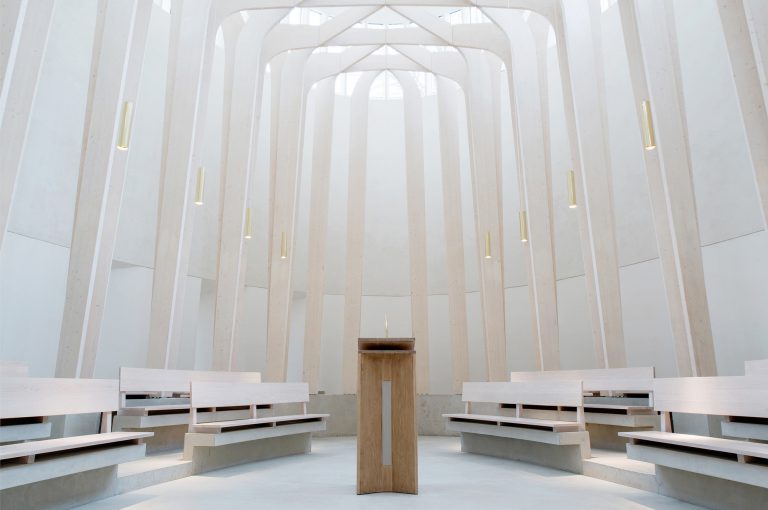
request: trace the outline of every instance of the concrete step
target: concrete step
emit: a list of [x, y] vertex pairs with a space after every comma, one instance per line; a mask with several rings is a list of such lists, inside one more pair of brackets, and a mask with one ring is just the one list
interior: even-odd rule
[[650, 463], [628, 459], [625, 452], [598, 449], [592, 448], [592, 458], [583, 460], [583, 475], [651, 492], [658, 492], [658, 486], [655, 473], [655, 465]]
[[182, 451], [174, 451], [151, 455], [139, 460], [118, 465], [118, 482], [117, 493], [120, 494], [190, 476], [193, 474], [193, 465], [191, 461], [182, 460]]

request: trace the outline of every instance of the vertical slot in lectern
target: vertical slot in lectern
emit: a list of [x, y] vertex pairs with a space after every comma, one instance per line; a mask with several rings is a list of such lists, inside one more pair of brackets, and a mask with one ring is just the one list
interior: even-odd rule
[[416, 494], [418, 490], [417, 455], [417, 431], [415, 415], [416, 390], [414, 369], [415, 365], [414, 339], [390, 339], [360, 338], [358, 344], [358, 388], [357, 493], [394, 492]]

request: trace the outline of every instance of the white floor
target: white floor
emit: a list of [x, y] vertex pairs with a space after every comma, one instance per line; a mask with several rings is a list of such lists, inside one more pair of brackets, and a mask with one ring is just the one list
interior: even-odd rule
[[655, 494], [596, 479], [519, 462], [461, 453], [458, 438], [444, 437], [424, 437], [419, 439], [419, 495], [381, 494], [359, 496], [355, 495], [355, 438], [322, 438], [314, 440], [312, 454], [252, 463], [185, 478], [117, 496], [81, 507], [85, 509], [213, 509], [263, 508], [284, 510], [312, 508], [323, 509], [473, 509], [537, 509], [566, 508], [570, 510], [587, 509], [694, 509], [698, 507]]

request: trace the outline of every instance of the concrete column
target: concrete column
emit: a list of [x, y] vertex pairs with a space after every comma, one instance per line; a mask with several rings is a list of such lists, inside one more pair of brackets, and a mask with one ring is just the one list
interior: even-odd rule
[[160, 195], [159, 201], [147, 366], [155, 368], [173, 368], [181, 335], [185, 283], [188, 267], [194, 211], [192, 202], [196, 172], [202, 159], [200, 151], [204, 134], [204, 125], [216, 28], [209, 25], [211, 0], [180, 0], [171, 11], [171, 29], [167, 79]]
[[545, 57], [538, 48], [531, 31], [519, 18], [514, 25], [512, 40], [514, 49], [512, 69], [508, 70], [511, 99], [516, 125], [517, 143], [520, 147], [522, 164], [519, 168], [522, 178], [521, 190], [528, 221], [528, 234], [527, 253], [529, 261], [529, 285], [533, 293], [534, 338], [537, 342], [536, 349], [538, 367], [543, 370], [557, 370], [560, 365], [558, 311], [554, 252], [554, 215], [552, 207], [551, 163], [548, 152], [549, 138], [548, 99], [546, 77], [539, 74], [542, 66], [538, 65], [539, 58]]
[[626, 363], [621, 307], [618, 266], [608, 148], [604, 94], [604, 82], [599, 47], [589, 10], [592, 4], [586, 0], [560, 0], [561, 16], [557, 21], [557, 34], [563, 34], [563, 41], [558, 41], [558, 47], [565, 100], [565, 110], [576, 178], [583, 253], [598, 367], [605, 368], [624, 367]]
[[[100, 333], [115, 245], [121, 200], [125, 182], [127, 161], [129, 152], [116, 149], [121, 124], [124, 101], [135, 101], [138, 88], [152, 6], [147, 2], [130, 1], [104, 3], [98, 13], [97, 34], [94, 44], [91, 76], [81, 158], [77, 200], [70, 253], [66, 295], [63, 314], [56, 371], [57, 377], [93, 377]], [[109, 33], [109, 38], [103, 38], [102, 33]]]
[[[499, 72], [491, 70], [487, 57], [478, 50], [464, 50], [468, 66], [469, 89], [467, 94], [475, 219], [477, 235], [476, 246], [480, 257], [481, 298], [486, 349], [487, 380], [492, 381], [507, 381], [505, 318], [503, 279], [503, 260], [501, 218], [502, 212], [499, 197], [498, 164], [495, 129], [496, 123], [488, 121], [493, 118], [493, 88], [490, 80], [499, 80]], [[491, 257], [485, 258], [486, 233], [490, 233]]]
[[223, 114], [222, 127], [220, 177], [220, 190], [216, 293], [214, 303], [213, 370], [231, 370], [233, 363], [234, 339], [238, 300], [244, 289], [241, 285], [241, 277], [244, 271], [243, 244], [243, 229], [250, 169], [251, 143], [257, 119], [256, 84], [258, 73], [258, 44], [247, 47], [248, 58], [244, 60], [239, 42], [243, 26], [242, 18], [238, 16], [229, 16], [222, 25], [225, 55]]
[[0, 250], [3, 243], [22, 157], [27, 137], [32, 106], [38, 84], [41, 66], [44, 58], [54, 4], [54, 0], [37, 0], [15, 1], [2, 0], [0, 7], [0, 44], [0, 70], [3, 74], [0, 83], [0, 172]]
[[443, 200], [446, 246], [446, 255], [448, 306], [451, 341], [453, 388], [454, 393], [462, 393], [462, 383], [469, 380], [469, 358], [467, 324], [466, 285], [461, 197], [457, 107], [460, 97], [454, 83], [443, 77], [437, 77], [437, 89], [440, 137], [441, 160], [443, 183]]
[[417, 394], [429, 394], [429, 341], [427, 287], [426, 207], [425, 202], [424, 161], [422, 106], [421, 94], [411, 74], [405, 71], [393, 71], [403, 89], [404, 96], [405, 149], [406, 157], [406, 177], [410, 259], [411, 310], [412, 329], [416, 345], [416, 380]]
[[[659, 195], [664, 197], [664, 203], [659, 199], [653, 201], [654, 213], [659, 215], [659, 220], [666, 217], [671, 238], [671, 248], [665, 247], [664, 256], [669, 249], [674, 261], [674, 272], [665, 275], [666, 284], [676, 286], [676, 308], [681, 309], [685, 335], [676, 336], [675, 342], [678, 370], [680, 376], [716, 376], [714, 348], [705, 287], [694, 189], [692, 179], [690, 149], [681, 78], [675, 26], [671, 5], [661, 0], [645, 0], [635, 3], [641, 55], [647, 82], [647, 99], [651, 101], [660, 169], [660, 181], [649, 179], [652, 197]], [[623, 12], [625, 16], [631, 11], [625, 8]], [[666, 211], [656, 211], [657, 207]]]
[[378, 72], [367, 72], [359, 78], [351, 98], [350, 145], [348, 180], [346, 262], [342, 368], [342, 386], [345, 394], [352, 394], [356, 392], [357, 373], [357, 342], [360, 332], [364, 243], [366, 179], [368, 132], [368, 108], [370, 87]]
[[311, 394], [317, 392], [319, 382], [324, 294], [326, 245], [327, 239], [329, 193], [334, 106], [335, 102], [335, 76], [320, 82], [315, 92], [315, 117], [313, 147], [313, 166], [311, 186], [306, 308], [304, 347], [304, 379], [309, 385]]
[[[267, 356], [266, 381], [285, 381], [292, 295], [293, 242], [298, 189], [303, 141], [305, 98], [303, 80], [304, 65], [312, 50], [298, 50], [287, 54], [282, 73], [277, 138], [272, 143], [277, 144], [274, 183], [274, 200], [272, 206], [272, 235], [270, 244], [269, 283], [267, 328]], [[285, 255], [280, 255], [285, 244]]]

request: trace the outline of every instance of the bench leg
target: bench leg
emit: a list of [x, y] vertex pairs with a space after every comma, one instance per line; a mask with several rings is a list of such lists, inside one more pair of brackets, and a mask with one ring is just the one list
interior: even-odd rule
[[259, 439], [245, 442], [212, 447], [204, 446], [191, 446], [185, 441], [184, 459], [193, 461], [195, 474], [231, 466], [257, 461], [292, 455], [309, 453], [311, 449], [311, 432], [290, 435]]
[[17, 510], [36, 509], [58, 509], [70, 508], [109, 497], [117, 493], [117, 466], [110, 466], [11, 488], [0, 491], [0, 508]]
[[499, 457], [527, 462], [577, 473], [583, 473], [582, 456], [590, 452], [583, 452], [583, 445], [558, 445], [473, 433], [461, 432], [462, 452]]
[[664, 495], [717, 510], [752, 510], [760, 508], [768, 508], [768, 489], [760, 487], [657, 465], [656, 470], [656, 477], [660, 493]]

